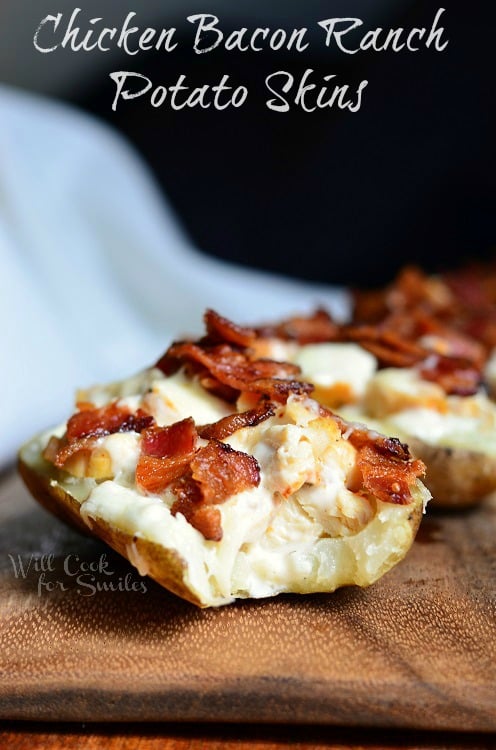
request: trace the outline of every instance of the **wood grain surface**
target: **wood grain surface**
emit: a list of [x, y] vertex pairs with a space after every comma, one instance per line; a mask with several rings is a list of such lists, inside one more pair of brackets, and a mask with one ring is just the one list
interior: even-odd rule
[[416, 544], [405, 561], [369, 590], [345, 589], [334, 594], [305, 597], [285, 596], [271, 600], [246, 602], [215, 610], [198, 610], [155, 585], [98, 542], [72, 532], [33, 503], [15, 476], [1, 482], [0, 496], [0, 718], [45, 721], [108, 721], [265, 722], [476, 731], [496, 731], [496, 502], [492, 498], [475, 512], [426, 517]]
[[24, 723], [11, 724], [0, 732], [0, 746], [13, 750], [102, 750], [210, 750], [282, 750], [290, 746], [294, 750], [478, 750], [489, 750], [495, 747], [496, 740], [492, 736], [483, 734], [389, 731], [362, 729], [346, 729], [327, 726], [301, 727], [254, 725], [173, 725], [167, 724], [111, 725], [48, 725]]

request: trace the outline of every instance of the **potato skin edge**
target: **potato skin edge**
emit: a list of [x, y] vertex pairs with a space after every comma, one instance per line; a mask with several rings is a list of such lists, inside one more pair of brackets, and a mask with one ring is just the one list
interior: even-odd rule
[[174, 551], [142, 538], [133, 536], [100, 519], [91, 519], [91, 527], [82, 519], [79, 503], [57, 483], [53, 484], [51, 478], [40, 473], [19, 457], [18, 468], [20, 475], [32, 496], [46, 509], [62, 521], [86, 535], [94, 536], [107, 544], [132, 564], [128, 550], [133, 547], [146, 569], [146, 574], [166, 589], [195, 605], [202, 608], [206, 606], [185, 586], [184, 579], [187, 568], [186, 562]]
[[412, 453], [426, 464], [427, 472], [423, 481], [433, 496], [429, 507], [448, 509], [460, 509], [472, 507], [480, 503], [482, 499], [496, 489], [496, 460], [482, 453], [465, 449], [433, 445], [425, 442], [418, 438], [408, 436], [407, 441]]
[[423, 508], [422, 504], [416, 503], [412, 512], [408, 519], [411, 527], [412, 533], [412, 544], [415, 539], [421, 523], [423, 516]]

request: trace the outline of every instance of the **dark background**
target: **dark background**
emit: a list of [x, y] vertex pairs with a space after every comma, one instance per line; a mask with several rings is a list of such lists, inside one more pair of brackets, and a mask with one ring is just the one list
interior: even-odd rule
[[[113, 60], [107, 72], [97, 71], [70, 99], [118, 127], [143, 154], [195, 242], [205, 253], [302, 278], [340, 284], [373, 285], [388, 280], [403, 264], [415, 262], [432, 271], [491, 253], [495, 247], [495, 170], [494, 3], [447, 2], [441, 24], [450, 43], [442, 54], [422, 47], [420, 52], [337, 54], [326, 49], [317, 21], [332, 16], [357, 15], [365, 22], [362, 31], [345, 38], [350, 44], [369, 27], [430, 27], [440, 4], [426, 1], [390, 4], [379, 13], [368, 14], [363, 5], [330, 1], [312, 4], [310, 14], [304, 2], [291, 4], [291, 18], [275, 13], [271, 26], [316, 26], [318, 38], [305, 53], [226, 53], [221, 47], [205, 55], [193, 54], [191, 41], [170, 54], [147, 54]], [[223, 111], [193, 109], [175, 113], [167, 106], [153, 110], [147, 97], [120, 104], [115, 113], [110, 109], [116, 87], [107, 74], [118, 69], [141, 72], [157, 84], [170, 85], [184, 72], [190, 85], [214, 84], [227, 72], [235, 83], [249, 86], [249, 99], [242, 108]], [[339, 83], [370, 80], [357, 113], [332, 108], [308, 114], [296, 108], [283, 115], [266, 108], [265, 76], [279, 69], [300, 76], [308, 66], [315, 70], [315, 78], [335, 72]], [[218, 12], [222, 29], [270, 25], [245, 3], [234, 21], [225, 8]], [[216, 12], [215, 2], [184, 5], [183, 20], [191, 12]]]

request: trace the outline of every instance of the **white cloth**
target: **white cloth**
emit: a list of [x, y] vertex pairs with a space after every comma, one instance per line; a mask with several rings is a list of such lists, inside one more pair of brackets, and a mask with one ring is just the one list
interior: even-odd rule
[[248, 270], [202, 255], [191, 244], [141, 161], [114, 131], [67, 106], [0, 86], [0, 395], [1, 410], [0, 467], [12, 460], [19, 445], [36, 431], [66, 419], [71, 410], [74, 388], [97, 382], [124, 377], [158, 359], [173, 337], [201, 332], [201, 315], [208, 306], [239, 322], [256, 323], [326, 304], [338, 315], [345, 314], [346, 294], [332, 288], [284, 279], [267, 273]]

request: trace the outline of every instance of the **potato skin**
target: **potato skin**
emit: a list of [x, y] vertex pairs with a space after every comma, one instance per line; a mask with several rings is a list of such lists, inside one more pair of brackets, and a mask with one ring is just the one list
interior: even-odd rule
[[412, 535], [412, 543], [414, 541], [419, 528], [423, 517], [424, 511], [423, 505], [421, 503], [417, 503], [412, 506], [412, 511], [408, 517], [408, 521], [411, 527]]
[[133, 564], [139, 557], [140, 569], [162, 586], [177, 595], [200, 607], [206, 607], [190, 590], [183, 581], [187, 572], [187, 564], [177, 553], [145, 539], [133, 536], [113, 526], [101, 519], [91, 519], [91, 526], [87, 525], [81, 516], [79, 503], [56, 482], [24, 461], [21, 454], [18, 461], [19, 473], [34, 498], [45, 508], [61, 520], [85, 534], [90, 534], [102, 540]]
[[476, 505], [487, 495], [496, 489], [496, 459], [483, 453], [460, 448], [454, 448], [429, 444], [418, 438], [408, 436], [407, 441], [412, 453], [426, 464], [427, 472], [424, 483], [433, 495], [430, 507], [459, 509], [466, 508]]

